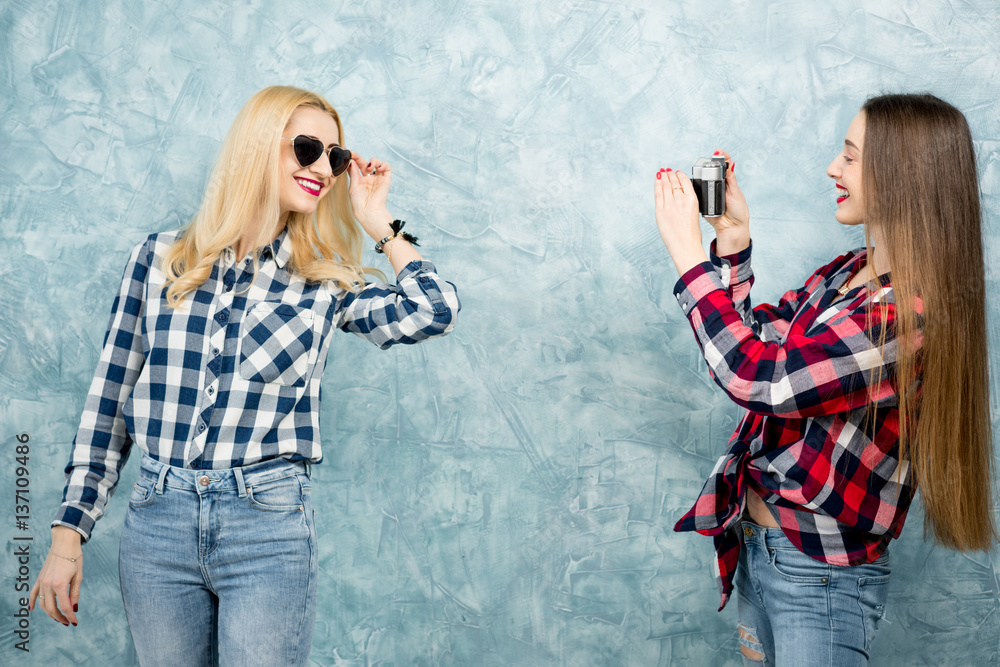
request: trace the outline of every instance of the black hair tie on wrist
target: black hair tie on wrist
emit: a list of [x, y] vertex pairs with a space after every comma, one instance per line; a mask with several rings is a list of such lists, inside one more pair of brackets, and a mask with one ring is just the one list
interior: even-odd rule
[[414, 246], [419, 246], [417, 237], [401, 230], [405, 225], [404, 221], [397, 219], [392, 221], [391, 226], [393, 234], [384, 238], [380, 241], [376, 243], [375, 248], [376, 253], [384, 253], [383, 248], [384, 245], [399, 236]]
[[409, 243], [415, 246], [419, 246], [418, 239], [407, 232], [403, 232], [402, 229], [405, 225], [404, 221], [397, 219], [391, 223], [391, 227], [394, 233], [394, 236], [400, 236]]

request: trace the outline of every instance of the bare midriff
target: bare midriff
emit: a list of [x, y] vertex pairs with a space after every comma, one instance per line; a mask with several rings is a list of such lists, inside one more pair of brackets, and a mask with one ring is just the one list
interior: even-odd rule
[[748, 489], [746, 494], [747, 502], [747, 509], [751, 520], [761, 526], [779, 528], [779, 524], [776, 522], [767, 508], [764, 501], [753, 488], [748, 485]]

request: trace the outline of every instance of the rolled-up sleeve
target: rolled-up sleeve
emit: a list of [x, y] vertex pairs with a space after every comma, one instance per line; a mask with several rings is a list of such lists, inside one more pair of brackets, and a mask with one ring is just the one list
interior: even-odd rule
[[431, 262], [427, 261], [410, 262], [399, 274], [395, 286], [372, 282], [358, 292], [345, 292], [336, 307], [339, 328], [363, 337], [382, 349], [398, 344], [413, 344], [429, 338], [445, 335], [454, 328], [461, 305], [455, 285], [440, 278]]

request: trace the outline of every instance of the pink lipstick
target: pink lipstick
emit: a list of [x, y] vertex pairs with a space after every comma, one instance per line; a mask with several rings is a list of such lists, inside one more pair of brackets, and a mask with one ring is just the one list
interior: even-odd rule
[[305, 178], [297, 177], [295, 180], [301, 189], [315, 196], [319, 196], [320, 193], [323, 187], [322, 183]]

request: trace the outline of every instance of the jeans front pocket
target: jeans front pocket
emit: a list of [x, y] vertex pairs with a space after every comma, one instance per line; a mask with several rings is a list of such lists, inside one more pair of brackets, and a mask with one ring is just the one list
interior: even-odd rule
[[795, 548], [776, 548], [770, 547], [769, 554], [772, 568], [782, 579], [795, 584], [809, 586], [827, 586], [829, 582], [830, 565], [814, 559]]
[[242, 325], [240, 344], [240, 376], [246, 381], [270, 383], [286, 386], [304, 386], [310, 371], [314, 337], [313, 332], [314, 315], [312, 311], [283, 303], [261, 302], [249, 308]]
[[309, 490], [308, 486], [302, 483], [297, 475], [255, 484], [247, 487], [247, 494], [250, 505], [259, 510], [269, 512], [304, 512]]
[[138, 509], [152, 504], [155, 500], [156, 494], [152, 481], [140, 478], [134, 485], [129, 501], [130, 507]]

